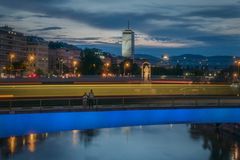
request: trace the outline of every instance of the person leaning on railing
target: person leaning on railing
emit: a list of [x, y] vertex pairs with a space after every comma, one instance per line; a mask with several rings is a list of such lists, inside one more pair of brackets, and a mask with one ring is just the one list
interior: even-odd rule
[[88, 100], [90, 110], [92, 107], [93, 109], [94, 101], [94, 94], [92, 89], [91, 89], [88, 95]]
[[82, 101], [83, 107], [86, 107], [88, 102], [88, 96], [86, 92], [85, 92], [82, 98]]

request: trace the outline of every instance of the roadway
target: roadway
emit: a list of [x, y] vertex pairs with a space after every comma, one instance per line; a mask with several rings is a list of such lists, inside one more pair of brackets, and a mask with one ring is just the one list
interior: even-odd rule
[[85, 92], [89, 92], [91, 88], [97, 96], [122, 96], [122, 95], [126, 96], [163, 95], [201, 95], [206, 96], [210, 95], [221, 96], [235, 96], [239, 93], [238, 89], [234, 89], [231, 85], [223, 84], [128, 84], [76, 84], [42, 85], [37, 84], [35, 85], [0, 85], [0, 98], [13, 97], [13, 98], [30, 97], [55, 97], [74, 96], [72, 97], [78, 96], [82, 96]]

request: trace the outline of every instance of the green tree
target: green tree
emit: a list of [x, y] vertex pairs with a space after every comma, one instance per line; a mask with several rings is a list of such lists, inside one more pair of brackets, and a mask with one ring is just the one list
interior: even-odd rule
[[[127, 74], [136, 75], [140, 75], [141, 73], [141, 69], [135, 62], [134, 64], [132, 59], [125, 59], [124, 61], [119, 64], [119, 70], [121, 74], [124, 74], [124, 69], [125, 71], [126, 76]], [[129, 65], [126, 65], [127, 64]]]
[[102, 73], [103, 65], [103, 64], [100, 58], [96, 53], [97, 52], [101, 50], [95, 49], [90, 49], [86, 48], [88, 49], [84, 49], [83, 54], [82, 58], [81, 56], [80, 70], [83, 75], [98, 75]]
[[44, 75], [44, 74], [43, 70], [42, 70], [38, 68], [35, 72], [38, 76], [40, 76]]
[[132, 70], [132, 74], [135, 75], [140, 75], [141, 73], [141, 68], [135, 63], [133, 63]]
[[26, 63], [23, 62], [25, 61], [17, 61], [13, 63], [12, 66], [13, 68], [12, 69], [16, 75], [18, 72], [18, 74], [23, 75], [23, 74], [26, 70], [26, 65], [27, 67]]
[[56, 64], [57, 71], [55, 71], [55, 74], [57, 74], [61, 75], [63, 73], [64, 74], [65, 73], [69, 73], [70, 70], [68, 66], [64, 63], [59, 60], [58, 60]]
[[120, 69], [119, 65], [115, 64], [112, 64], [109, 69], [111, 73], [118, 75], [120, 74]]

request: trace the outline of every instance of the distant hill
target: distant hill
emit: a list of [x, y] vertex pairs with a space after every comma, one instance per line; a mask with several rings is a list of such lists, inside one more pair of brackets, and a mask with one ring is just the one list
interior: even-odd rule
[[171, 59], [184, 59], [184, 56], [186, 60], [186, 58], [195, 59], [203, 59], [207, 57], [205, 56], [200, 55], [188, 54], [185, 54], [177, 56], [172, 56]]
[[224, 68], [228, 67], [233, 64], [235, 60], [233, 56], [205, 56], [199, 55], [187, 54], [183, 54], [185, 55], [175, 56], [170, 57], [171, 64], [175, 65], [178, 64], [182, 65], [183, 66], [190, 66], [192, 67], [202, 65], [206, 65], [210, 68]]
[[50, 41], [48, 45], [49, 49], [56, 49], [63, 48], [73, 50], [80, 50], [80, 48], [74, 45], [62, 42], [57, 41], [57, 42]]
[[[184, 67], [191, 67], [208, 66], [208, 68], [216, 69], [215, 68], [221, 69], [229, 67], [231, 65], [233, 65], [235, 60], [233, 56], [207, 56], [192, 54], [182, 54], [184, 55], [174, 56], [170, 56], [169, 60], [169, 64], [171, 65], [175, 65], [179, 64]], [[161, 62], [161, 58], [147, 54], [135, 54], [134, 57], [138, 59], [147, 59], [151, 64], [155, 65], [160, 62]], [[79, 49], [83, 47], [84, 46], [77, 46], [71, 45], [61, 42], [50, 42], [49, 44], [49, 48], [62, 48]], [[97, 47], [91, 46], [87, 46], [87, 47], [92, 48], [99, 48]], [[236, 57], [236, 59], [240, 59], [240, 57]]]
[[150, 55], [146, 54], [136, 54], [135, 53], [134, 58], [145, 59], [147, 59], [151, 64], [155, 64], [159, 62], [160, 60], [160, 58]]
[[[208, 61], [209, 67], [220, 67], [225, 68], [229, 66], [234, 64], [235, 58], [234, 60], [233, 56], [210, 56], [209, 58], [208, 56]], [[238, 60], [238, 57], [237, 58]]]

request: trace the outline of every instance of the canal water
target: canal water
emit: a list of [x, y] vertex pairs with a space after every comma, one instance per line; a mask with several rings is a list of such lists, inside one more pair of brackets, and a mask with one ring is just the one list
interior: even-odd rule
[[211, 125], [194, 125], [178, 124], [176, 125], [159, 125], [141, 126], [127, 127], [87, 130], [75, 130], [52, 133], [32, 134], [24, 136], [1, 138], [0, 141], [0, 160], [240, 160], [240, 141], [237, 137], [221, 132]]

